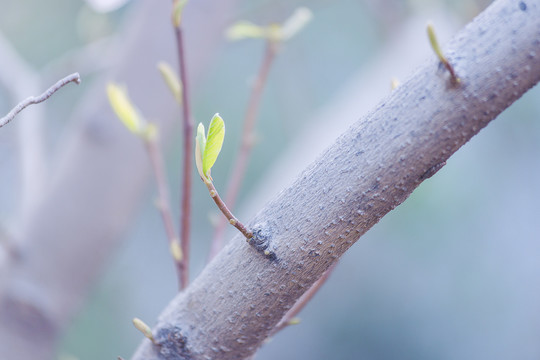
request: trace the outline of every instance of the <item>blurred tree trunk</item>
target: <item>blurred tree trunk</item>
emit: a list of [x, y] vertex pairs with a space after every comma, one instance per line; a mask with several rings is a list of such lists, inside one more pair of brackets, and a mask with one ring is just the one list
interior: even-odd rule
[[[105, 95], [105, 80], [125, 83], [139, 106], [153, 119], [158, 119], [163, 140], [171, 136], [174, 121], [179, 121], [179, 110], [155, 68], [157, 61], [166, 60], [173, 64], [177, 62], [170, 18], [171, 2], [144, 1], [138, 4], [116, 49], [122, 67], [116, 67], [113, 73], [98, 81], [79, 108], [68, 132], [53, 171], [55, 176], [38, 201], [23, 213], [27, 216], [21, 220], [20, 247], [21, 257], [0, 263], [0, 267], [4, 281], [0, 286], [0, 359], [53, 359], [58, 338], [82, 303], [108, 255], [117, 245], [144, 192], [149, 173], [147, 157], [139, 140], [129, 134], [112, 114]], [[200, 0], [186, 7], [185, 30], [198, 35], [187, 40], [188, 60], [192, 77], [199, 78], [222, 38], [223, 30], [229, 22], [235, 0], [220, 1]], [[148, 88], [153, 89], [152, 96], [148, 96]], [[207, 12], [210, 5], [214, 11]]]
[[145, 339], [131, 359], [245, 359], [253, 354], [291, 306], [355, 241], [387, 213], [405, 200], [419, 184], [440, 169], [451, 155], [499, 114], [540, 80], [540, 4], [530, 1], [499, 0], [495, 2], [459, 33], [445, 48], [445, 52], [461, 80], [460, 86], [452, 86], [447, 73], [434, 56], [367, 116], [356, 123], [299, 176], [292, 186], [282, 192], [253, 218], [248, 225], [262, 236], [274, 256], [269, 257], [247, 244], [241, 236], [235, 237], [193, 283], [166, 307], [153, 331], [158, 346]]

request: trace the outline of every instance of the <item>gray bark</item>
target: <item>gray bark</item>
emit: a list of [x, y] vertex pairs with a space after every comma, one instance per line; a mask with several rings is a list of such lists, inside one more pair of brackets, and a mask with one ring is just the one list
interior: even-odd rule
[[144, 339], [132, 359], [244, 359], [252, 355], [290, 307], [355, 241], [387, 213], [405, 200], [418, 185], [437, 171], [451, 155], [506, 108], [540, 80], [540, 5], [533, 1], [500, 0], [495, 2], [460, 32], [444, 49], [462, 82], [457, 88], [451, 85], [447, 73], [433, 57], [364, 118], [359, 120], [298, 177], [296, 181], [262, 209], [249, 223], [272, 252], [272, 256], [267, 256], [237, 235], [187, 289], [172, 300], [161, 315], [153, 331], [158, 346]]

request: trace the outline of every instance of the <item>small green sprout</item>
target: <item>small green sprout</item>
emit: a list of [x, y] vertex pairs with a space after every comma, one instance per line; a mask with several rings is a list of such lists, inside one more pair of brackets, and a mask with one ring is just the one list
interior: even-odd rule
[[160, 62], [156, 65], [164, 81], [178, 103], [182, 105], [182, 87], [180, 81], [178, 77], [172, 68], [168, 63], [164, 62]]
[[233, 41], [238, 40], [249, 38], [265, 38], [265, 30], [264, 28], [253, 23], [248, 21], [238, 21], [228, 28], [226, 32], [226, 36], [229, 40]]
[[223, 120], [217, 112], [213, 117], [210, 123], [207, 136], [205, 136], [204, 130], [204, 126], [201, 122], [198, 126], [196, 138], [196, 147], [195, 151], [197, 168], [200, 176], [205, 182], [212, 181], [211, 174], [210, 176], [211, 169], [215, 163], [220, 152], [223, 144], [225, 132], [225, 125]]
[[174, 27], [178, 28], [181, 24], [183, 10], [188, 1], [189, 0], [176, 0], [173, 2], [172, 19], [172, 20]]
[[127, 90], [114, 83], [109, 83], [107, 86], [107, 93], [110, 104], [115, 113], [129, 131], [136, 134], [140, 133], [143, 126], [141, 117], [131, 102], [127, 94]]
[[289, 325], [297, 325], [301, 323], [301, 319], [298, 317], [294, 317], [286, 324]]
[[126, 89], [114, 83], [109, 83], [107, 86], [107, 93], [110, 104], [117, 117], [118, 117], [127, 129], [134, 134], [146, 140], [154, 139], [157, 135], [157, 130], [155, 125], [148, 123], [132, 103], [128, 96]]
[[170, 252], [174, 260], [179, 263], [180, 262], [181, 262], [183, 258], [183, 254], [180, 243], [177, 239], [174, 239], [174, 240], [170, 242]]
[[253, 233], [244, 226], [231, 212], [221, 198], [213, 184], [213, 180], [211, 176], [211, 169], [215, 163], [220, 152], [223, 144], [225, 132], [225, 125], [223, 120], [217, 112], [213, 117], [210, 123], [207, 136], [202, 122], [198, 125], [195, 144], [195, 154], [196, 166], [199, 174], [206, 186], [211, 197], [230, 224], [237, 228], [247, 239], [253, 238]]
[[154, 338], [150, 327], [140, 319], [138, 318], [133, 318], [132, 322], [136, 329], [143, 333], [143, 335], [154, 343], [155, 343], [155, 338]]
[[239, 21], [233, 24], [226, 32], [226, 37], [230, 40], [238, 40], [250, 38], [259, 38], [266, 39], [274, 43], [287, 41], [303, 29], [312, 18], [312, 13], [308, 8], [302, 7], [295, 10], [295, 11], [286, 21], [281, 24], [271, 24], [267, 26], [260, 26], [247, 21]]
[[439, 45], [434, 29], [433, 24], [429, 23], [427, 25], [427, 32], [430, 43], [431, 46], [440, 61], [450, 73], [452, 84], [456, 85], [460, 83], [460, 79], [457, 76], [455, 72], [453, 67], [444, 55]]
[[445, 56], [444, 56], [440, 47], [435, 33], [434, 28], [432, 23], [428, 23], [427, 26], [427, 31], [430, 44], [435, 53], [441, 62], [445, 62], [446, 60]]

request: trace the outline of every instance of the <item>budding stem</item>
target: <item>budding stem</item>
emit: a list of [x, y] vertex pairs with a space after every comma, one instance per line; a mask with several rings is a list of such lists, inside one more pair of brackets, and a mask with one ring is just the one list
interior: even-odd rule
[[232, 225], [236, 228], [248, 239], [253, 238], [253, 233], [246, 228], [232, 213], [223, 201], [219, 195], [216, 189], [211, 180], [207, 180], [203, 179], [203, 181], [207, 187], [209, 191], [211, 197], [214, 201], [218, 207], [221, 212], [222, 212], [229, 222]]

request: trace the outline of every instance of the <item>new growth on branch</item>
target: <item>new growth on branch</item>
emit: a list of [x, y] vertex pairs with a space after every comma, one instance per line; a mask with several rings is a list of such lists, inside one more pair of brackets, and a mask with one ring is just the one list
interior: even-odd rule
[[198, 172], [202, 180], [207, 187], [212, 198], [220, 210], [227, 219], [229, 223], [238, 229], [248, 240], [253, 237], [253, 233], [244, 226], [231, 212], [221, 198], [213, 184], [213, 180], [210, 173], [213, 166], [221, 150], [223, 144], [225, 132], [225, 125], [223, 120], [217, 112], [211, 120], [207, 135], [205, 135], [204, 125], [200, 122], [197, 129], [195, 152], [195, 159]]

